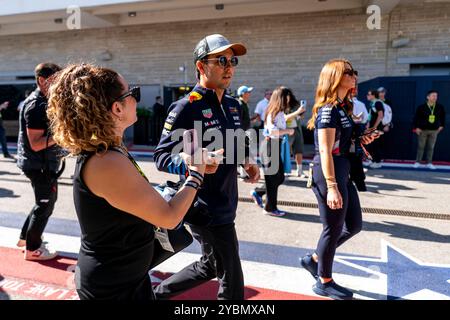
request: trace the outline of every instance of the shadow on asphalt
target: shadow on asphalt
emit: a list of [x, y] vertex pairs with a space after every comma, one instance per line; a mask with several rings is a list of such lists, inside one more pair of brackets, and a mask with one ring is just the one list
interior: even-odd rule
[[[387, 193], [383, 193], [383, 191], [410, 191], [416, 189], [400, 184], [388, 183], [368, 181], [366, 179], [367, 193], [381, 194], [387, 196], [406, 198], [417, 199], [425, 199], [426, 197], [396, 195], [394, 195]], [[285, 179], [283, 185], [294, 187], [298, 187], [302, 188], [307, 189], [306, 185], [308, 181], [302, 180], [297, 180]], [[443, 184], [448, 182], [442, 179], [439, 183]], [[450, 179], [450, 174], [449, 177]], [[437, 183], [439, 182], [434, 182]]]
[[363, 231], [376, 231], [385, 233], [395, 238], [399, 238], [408, 239], [419, 241], [424, 241], [440, 243], [450, 243], [450, 234], [446, 235], [438, 234], [433, 232], [428, 229], [420, 227], [394, 222], [383, 221], [382, 223], [376, 222], [363, 222]]
[[[444, 235], [435, 233], [425, 228], [399, 223], [386, 221], [378, 222], [371, 222], [363, 221], [363, 225], [362, 230], [372, 232], [380, 232], [388, 235], [394, 238], [409, 239], [409, 240], [424, 241], [439, 243], [450, 243], [450, 235]], [[278, 219], [287, 219], [297, 221], [315, 223], [321, 223], [319, 215], [303, 214], [293, 213], [287, 212], [285, 216]]]
[[21, 173], [16, 172], [0, 171], [0, 175], [21, 175]]
[[450, 182], [450, 173], [426, 171], [415, 171], [409, 170], [405, 171], [399, 170], [385, 170], [375, 171], [369, 170], [366, 174], [367, 177], [371, 177], [384, 178], [392, 180], [407, 181], [419, 181], [424, 183], [433, 184], [445, 184]]
[[72, 268], [73, 264], [62, 262], [61, 259], [64, 258], [60, 256], [55, 259], [43, 261], [35, 261], [38, 263], [44, 266], [46, 266], [52, 268], [66, 271]]
[[376, 293], [360, 290], [352, 290], [354, 293], [362, 296], [368, 298], [376, 300], [404, 300], [400, 298], [392, 296], [388, 296]]
[[15, 196], [14, 191], [10, 190], [11, 189], [0, 188], [0, 198], [4, 198], [8, 197], [9, 198], [16, 198], [20, 197], [20, 195], [16, 195]]

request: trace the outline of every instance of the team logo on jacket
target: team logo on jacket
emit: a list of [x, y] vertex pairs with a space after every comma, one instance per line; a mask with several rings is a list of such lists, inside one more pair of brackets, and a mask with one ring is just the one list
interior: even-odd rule
[[209, 109], [202, 110], [203, 115], [204, 117], [209, 119], [211, 118], [213, 114], [212, 115], [212, 111], [209, 107]]
[[192, 103], [195, 101], [197, 101], [201, 99], [202, 99], [202, 95], [197, 92], [194, 91], [190, 93], [189, 98], [189, 102]]
[[229, 109], [231, 113], [238, 113], [238, 109], [234, 107], [230, 107]]

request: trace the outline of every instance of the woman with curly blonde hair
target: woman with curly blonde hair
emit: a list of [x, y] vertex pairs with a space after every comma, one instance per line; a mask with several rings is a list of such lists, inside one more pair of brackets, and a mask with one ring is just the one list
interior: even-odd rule
[[[188, 210], [202, 181], [205, 168], [203, 163], [196, 166], [190, 164], [190, 158], [185, 154], [181, 155], [189, 165], [189, 174], [183, 186], [170, 201], [166, 202], [148, 182], [145, 176], [126, 149], [122, 142], [123, 131], [136, 122], [136, 105], [140, 98], [140, 88], [130, 88], [124, 78], [114, 71], [109, 69], [86, 64], [68, 66], [58, 74], [50, 90], [48, 114], [55, 141], [77, 157], [73, 190], [75, 206], [82, 233], [80, 250], [76, 271], [76, 279], [77, 291], [81, 299], [155, 299], [148, 274], [153, 253], [154, 226], [173, 228], [178, 225]], [[200, 149], [202, 161], [206, 159], [206, 150]]]
[[360, 231], [362, 226], [362, 217], [360, 203], [356, 189], [349, 179], [350, 166], [349, 157], [350, 149], [355, 147], [357, 143], [368, 144], [379, 136], [370, 134], [361, 136], [356, 135], [355, 126], [351, 116], [353, 108], [350, 93], [355, 87], [358, 73], [353, 68], [349, 61], [342, 59], [335, 59], [327, 62], [321, 71], [316, 92], [315, 104], [312, 111], [312, 117], [308, 123], [308, 129], [314, 129], [315, 153], [313, 164], [312, 185], [318, 204], [323, 230], [318, 242], [316, 251], [303, 257], [300, 262], [304, 268], [308, 270], [317, 281], [312, 290], [318, 295], [327, 296], [337, 299], [347, 299], [352, 297], [353, 293], [349, 290], [335, 283], [332, 277], [332, 268], [336, 248]]

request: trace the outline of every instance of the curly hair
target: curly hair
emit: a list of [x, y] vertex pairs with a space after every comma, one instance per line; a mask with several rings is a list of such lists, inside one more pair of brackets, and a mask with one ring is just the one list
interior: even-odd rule
[[111, 69], [103, 68], [87, 64], [69, 65], [57, 74], [50, 87], [47, 113], [55, 142], [73, 155], [77, 155], [84, 151], [100, 153], [106, 151], [109, 147], [121, 145], [121, 137], [117, 137], [114, 131], [115, 124], [110, 110], [114, 102], [124, 89], [119, 79], [119, 74]]

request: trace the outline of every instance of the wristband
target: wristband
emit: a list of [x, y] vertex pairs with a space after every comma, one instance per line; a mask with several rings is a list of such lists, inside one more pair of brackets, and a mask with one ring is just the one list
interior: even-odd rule
[[189, 176], [190, 176], [199, 180], [201, 184], [202, 182], [203, 184], [204, 176], [202, 175], [198, 172], [194, 170], [189, 170]]
[[198, 190], [200, 186], [197, 182], [190, 180], [188, 181], [183, 185], [186, 187], [190, 187], [196, 189], [194, 190]]

